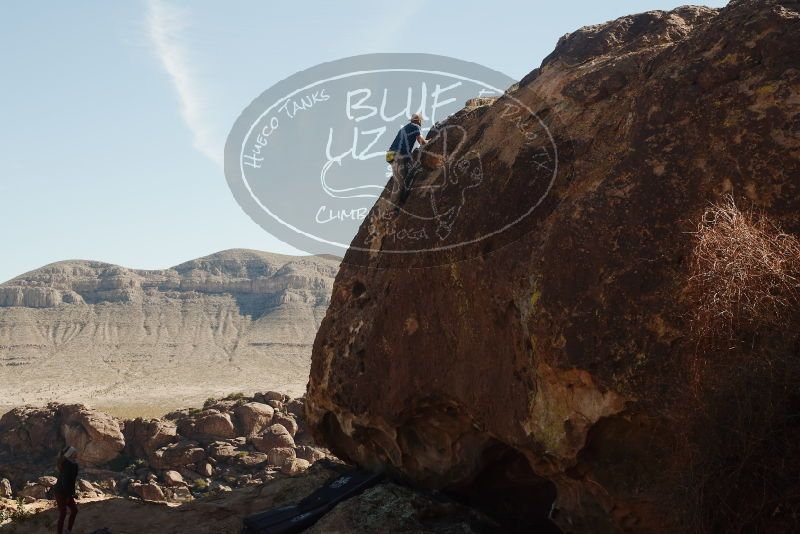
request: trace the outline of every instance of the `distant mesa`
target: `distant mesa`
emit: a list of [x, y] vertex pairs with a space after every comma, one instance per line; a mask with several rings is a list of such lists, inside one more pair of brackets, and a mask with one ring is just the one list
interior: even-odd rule
[[0, 384], [0, 406], [48, 402], [87, 402], [113, 410], [141, 406], [175, 407], [202, 401], [211, 394], [275, 386], [292, 394], [301, 394], [307, 381], [311, 344], [329, 302], [333, 282], [340, 260], [330, 256], [290, 256], [234, 248], [161, 270], [137, 270], [96, 261], [72, 260], [53, 263], [0, 284], [0, 366], [15, 368], [13, 378]]
[[[93, 304], [115, 302], [143, 302], [153, 297], [187, 298], [186, 293], [246, 295], [265, 295], [294, 290], [300, 292], [323, 292], [306, 296], [327, 299], [330, 288], [327, 282], [337, 271], [336, 259], [331, 256], [288, 256], [244, 249], [231, 249], [197, 259], [163, 270], [136, 270], [96, 261], [72, 260], [57, 262], [16, 277], [0, 286], [0, 307], [52, 308], [64, 304]], [[264, 299], [264, 309], [269, 308], [269, 299]], [[251, 307], [248, 311], [258, 311]]]

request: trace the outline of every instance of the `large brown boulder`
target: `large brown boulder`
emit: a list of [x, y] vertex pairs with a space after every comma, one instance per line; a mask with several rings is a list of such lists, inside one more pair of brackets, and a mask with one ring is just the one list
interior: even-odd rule
[[239, 435], [246, 436], [256, 435], [262, 431], [271, 423], [274, 413], [274, 409], [270, 406], [266, 404], [258, 402], [248, 402], [233, 409], [238, 422]]
[[[447, 158], [470, 157], [428, 172], [419, 181], [439, 188], [413, 191], [400, 215], [387, 217], [386, 190], [352, 241], [370, 246], [348, 250], [336, 280], [332, 300], [315, 342], [306, 405], [308, 422], [317, 438], [339, 456], [373, 468], [389, 468], [417, 484], [447, 489], [524, 524], [550, 514], [569, 532], [737, 530], [790, 531], [800, 511], [791, 497], [799, 488], [796, 412], [798, 321], [790, 317], [780, 329], [738, 335], [719, 350], [698, 351], [687, 296], [695, 226], [710, 203], [731, 194], [738, 205], [755, 207], [791, 234], [800, 234], [800, 13], [797, 1], [735, 0], [719, 11], [698, 6], [651, 12], [581, 29], [560, 39], [554, 52], [516, 87], [492, 103], [454, 115], [447, 124], [463, 128], [461, 149]], [[380, 254], [384, 239], [396, 250], [398, 230], [421, 224], [408, 213], [424, 213], [433, 194], [437, 211], [453, 217], [405, 242], [412, 254]], [[469, 182], [446, 179], [462, 163], [480, 163], [481, 175]]]
[[250, 438], [253, 445], [258, 451], [264, 452], [268, 452], [274, 448], [293, 448], [295, 444], [294, 440], [288, 430], [283, 426], [279, 424], [272, 424], [260, 434]]
[[126, 444], [119, 420], [108, 414], [80, 405], [65, 405], [60, 408], [60, 412], [62, 424], [61, 429], [66, 443], [78, 450], [79, 460], [82, 465], [97, 465], [106, 463], [118, 456]]
[[241, 452], [232, 443], [217, 441], [206, 447], [206, 451], [208, 456], [217, 460], [225, 460], [234, 458]]
[[125, 442], [121, 422], [112, 416], [79, 404], [65, 405], [51, 403], [44, 407], [35, 407], [27, 406], [13, 409], [0, 418], [0, 447], [4, 447], [21, 462], [26, 462], [48, 458], [52, 461], [57, 453], [66, 444], [74, 447], [79, 451], [81, 465], [91, 466], [105, 463], [115, 458], [124, 448]]
[[12, 499], [13, 493], [9, 479], [3, 478], [0, 481], [0, 498]]
[[149, 461], [150, 467], [160, 470], [165, 470], [196, 463], [206, 458], [206, 452], [197, 442], [189, 440], [182, 440], [158, 449], [149, 457]]
[[[280, 466], [280, 471], [284, 474], [291, 476], [296, 476], [309, 468], [311, 463], [306, 460], [297, 458], [293, 458], [286, 458]], [[272, 451], [269, 455], [273, 455]]]
[[45, 407], [38, 407], [26, 406], [15, 408], [4, 414], [0, 419], [0, 446], [8, 449], [12, 455], [28, 457], [53, 456], [63, 444], [58, 422], [58, 405], [52, 404]]
[[284, 413], [276, 413], [272, 420], [273, 424], [279, 424], [285, 428], [293, 438], [297, 434], [299, 426], [296, 418], [292, 415]]
[[[475, 510], [435, 495], [420, 493], [406, 487], [390, 483], [383, 483], [369, 489], [358, 495], [339, 504], [305, 532], [307, 534], [328, 534], [333, 533], [366, 534], [381, 533], [472, 534], [496, 532], [504, 532], [498, 525]], [[545, 530], [534, 530], [529, 532], [548, 532]]]
[[168, 470], [163, 473], [162, 477], [164, 482], [168, 486], [176, 486], [185, 485], [185, 481], [179, 472], [172, 470]]
[[293, 461], [296, 457], [296, 453], [294, 449], [290, 447], [276, 447], [269, 450], [267, 457], [269, 463], [280, 468], [286, 461]]
[[19, 492], [19, 496], [24, 497], [35, 499], [47, 499], [47, 486], [37, 483], [32, 482], [28, 482]]
[[196, 440], [210, 442], [215, 440], [232, 438], [236, 437], [236, 431], [230, 415], [217, 409], [207, 409], [196, 415], [179, 419], [177, 423], [178, 432], [182, 435]]
[[148, 501], [160, 502], [166, 500], [166, 499], [163, 489], [156, 483], [152, 482], [144, 484], [135, 482], [130, 485], [130, 491], [142, 499]]
[[195, 431], [202, 435], [225, 439], [236, 437], [236, 431], [230, 415], [227, 413], [215, 413], [203, 413], [198, 417], [195, 424]]
[[178, 435], [175, 423], [171, 421], [160, 419], [151, 419], [137, 418], [126, 422], [124, 432], [126, 443], [126, 447], [128, 454], [140, 458], [149, 458], [154, 454], [156, 450], [180, 439]]

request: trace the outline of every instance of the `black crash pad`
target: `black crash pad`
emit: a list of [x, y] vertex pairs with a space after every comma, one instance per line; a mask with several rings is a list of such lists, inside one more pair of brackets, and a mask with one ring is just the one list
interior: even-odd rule
[[329, 481], [295, 505], [289, 505], [251, 515], [244, 519], [242, 534], [287, 534], [300, 532], [312, 525], [327, 513], [340, 502], [357, 495], [375, 484], [381, 479], [383, 475], [361, 471], [351, 471], [343, 474]]

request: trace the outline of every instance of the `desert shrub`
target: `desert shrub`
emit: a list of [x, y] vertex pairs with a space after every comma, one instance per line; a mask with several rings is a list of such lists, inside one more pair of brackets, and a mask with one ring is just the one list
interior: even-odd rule
[[[131, 476], [137, 470], [143, 467], [147, 467], [147, 462], [142, 458], [138, 458], [126, 457], [131, 459], [130, 461], [121, 471]], [[120, 463], [125, 463], [121, 461]]]
[[693, 235], [693, 247], [687, 291], [692, 316], [690, 323], [697, 340], [709, 341], [731, 339], [737, 330], [750, 330], [781, 325], [790, 307], [798, 302], [798, 280], [800, 276], [800, 243], [796, 237], [783, 231], [764, 216], [753, 211], [741, 212], [731, 197], [727, 197], [723, 202], [710, 206], [704, 213]]
[[226, 395], [222, 400], [229, 401], [235, 401], [236, 405], [240, 406], [248, 402], [248, 398], [246, 396], [243, 392], [237, 392]]
[[682, 375], [675, 381], [673, 414], [679, 447], [688, 456], [677, 471], [687, 500], [673, 506], [693, 510], [688, 532], [766, 532], [795, 531], [800, 524], [800, 390], [796, 387], [800, 380], [800, 246], [798, 239], [755, 211], [742, 212], [730, 197], [706, 210], [692, 235], [692, 251], [687, 282], [688, 311], [692, 345], [686, 345], [677, 367]]
[[210, 397], [205, 400], [205, 401], [203, 405], [203, 409], [207, 409], [220, 400], [214, 397]]
[[23, 499], [20, 496], [16, 501], [16, 508], [11, 511], [8, 515], [8, 518], [13, 522], [21, 523], [29, 519], [33, 515], [30, 511], [25, 508]]
[[198, 478], [194, 480], [193, 485], [194, 488], [199, 491], [204, 491], [208, 489], [208, 483], [205, 479], [201, 478]]

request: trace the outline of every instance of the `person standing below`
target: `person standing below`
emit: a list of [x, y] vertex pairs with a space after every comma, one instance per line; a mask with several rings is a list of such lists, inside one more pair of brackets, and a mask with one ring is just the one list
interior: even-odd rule
[[66, 446], [59, 454], [57, 463], [58, 473], [57, 481], [53, 488], [53, 492], [59, 511], [59, 517], [57, 525], [57, 534], [62, 534], [65, 520], [68, 507], [70, 511], [70, 516], [67, 527], [67, 534], [70, 534], [74, 525], [77, 513], [77, 506], [74, 498], [75, 494], [75, 486], [78, 474], [77, 455], [76, 449], [70, 446]]
[[421, 134], [422, 116], [416, 113], [411, 116], [408, 124], [400, 128], [387, 153], [387, 161], [391, 163], [394, 185], [391, 197], [391, 201], [399, 211], [399, 204], [403, 202], [407, 196], [411, 185], [408, 181], [408, 176], [411, 160], [411, 155], [415, 142], [419, 142], [420, 146], [425, 145], [426, 141]]

